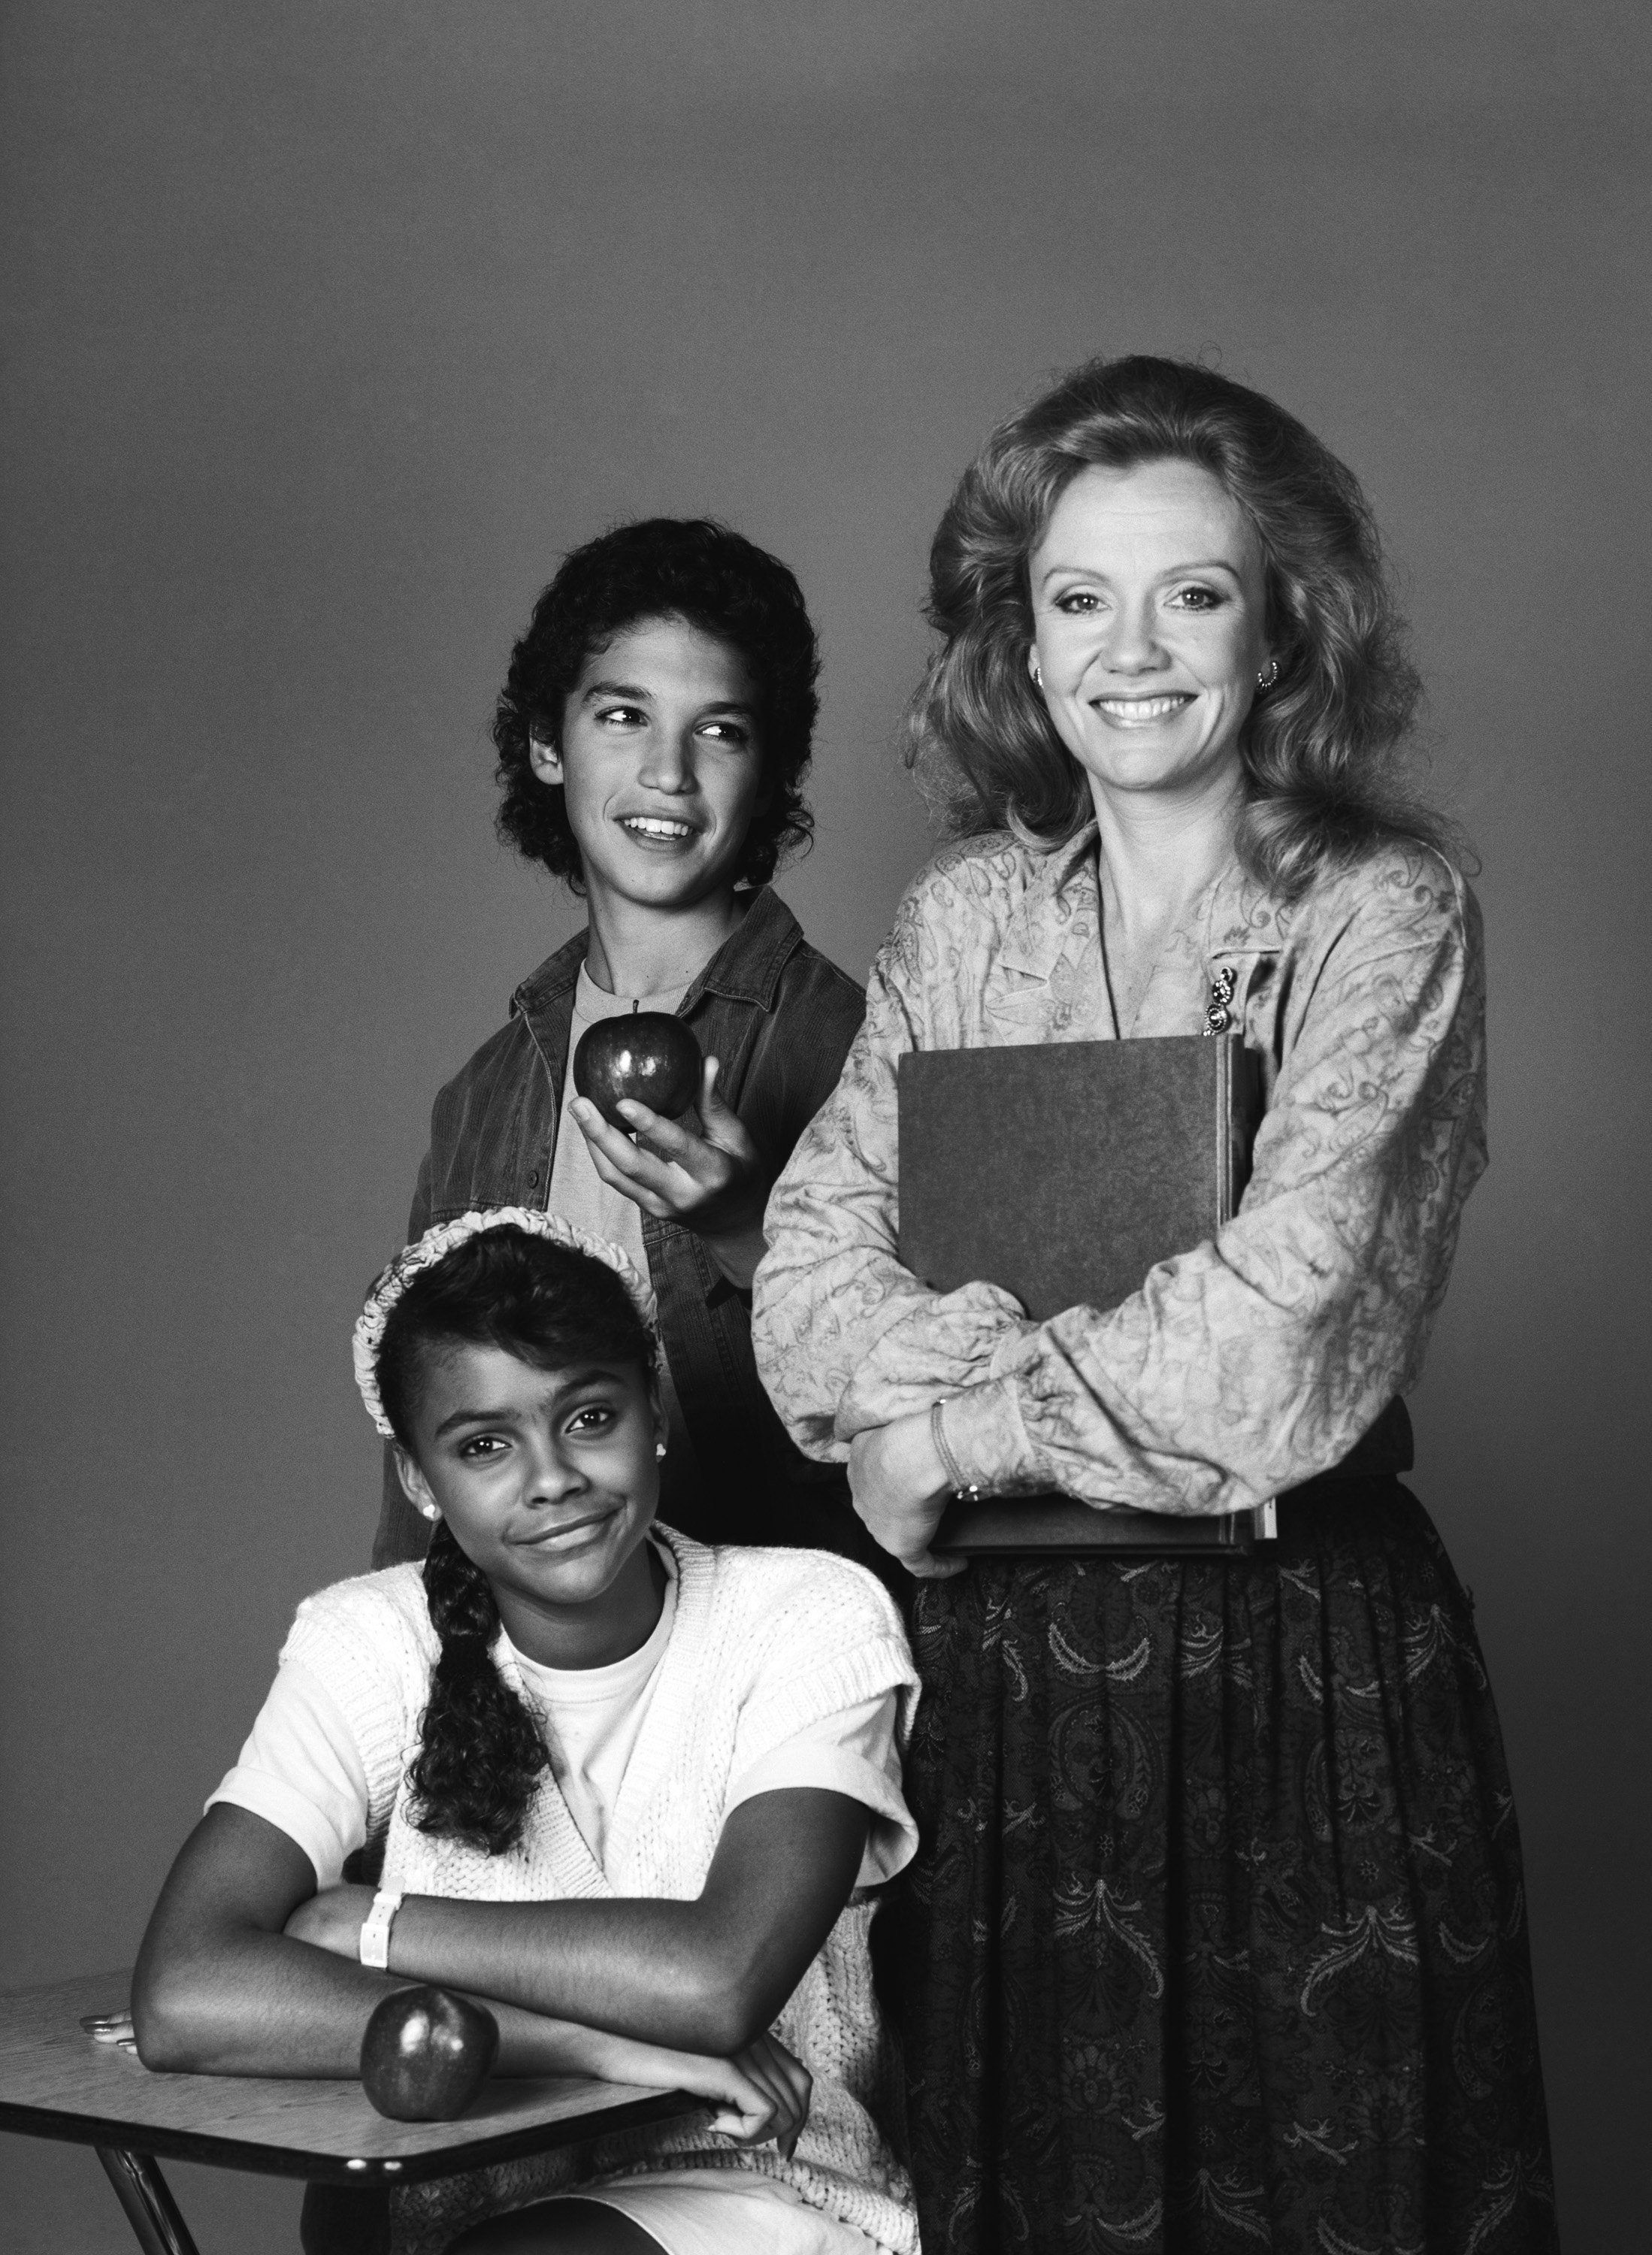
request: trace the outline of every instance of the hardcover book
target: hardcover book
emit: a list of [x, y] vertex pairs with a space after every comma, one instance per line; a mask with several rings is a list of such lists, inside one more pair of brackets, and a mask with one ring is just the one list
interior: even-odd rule
[[[1078, 1304], [1105, 1311], [1136, 1292], [1153, 1267], [1210, 1239], [1238, 1207], [1262, 1099], [1259, 1060], [1235, 1038], [1178, 1037], [908, 1052], [899, 1064], [900, 1255], [903, 1266], [936, 1291], [987, 1280], [1009, 1290], [1032, 1317], [1044, 1319]], [[1246, 1549], [1253, 1538], [1253, 1514], [1193, 1518], [1092, 1505], [1054, 1495], [954, 1501], [933, 1546], [937, 1550], [1063, 1553], [1121, 1549], [1170, 1552]]]

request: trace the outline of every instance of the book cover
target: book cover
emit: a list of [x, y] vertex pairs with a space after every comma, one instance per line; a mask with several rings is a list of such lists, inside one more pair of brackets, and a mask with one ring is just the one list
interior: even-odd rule
[[[1080, 1303], [1105, 1311], [1137, 1290], [1152, 1267], [1211, 1238], [1238, 1206], [1261, 1105], [1260, 1061], [1236, 1039], [1172, 1038], [908, 1052], [899, 1066], [900, 1255], [903, 1266], [937, 1291], [987, 1280], [1008, 1289], [1031, 1316], [1043, 1319]], [[1250, 1514], [1194, 1519], [1125, 1509], [1101, 1512], [1069, 1498], [961, 1500], [951, 1507], [935, 1548], [1056, 1552], [1116, 1548], [1185, 1551], [1246, 1548], [1251, 1538]]]

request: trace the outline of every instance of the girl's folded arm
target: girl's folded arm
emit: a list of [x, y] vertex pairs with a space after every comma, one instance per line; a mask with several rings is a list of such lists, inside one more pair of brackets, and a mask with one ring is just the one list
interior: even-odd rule
[[362, 2032], [373, 2006], [391, 1985], [382, 1977], [285, 1940], [282, 1929], [295, 1905], [314, 1893], [315, 1875], [308, 1857], [279, 1829], [243, 1809], [222, 1803], [211, 1808], [179, 1852], [151, 1919], [133, 1977], [132, 2013], [140, 2057], [149, 2068], [174, 2071], [350, 2075], [355, 2071]]
[[[857, 1879], [871, 1813], [849, 1795], [813, 1787], [765, 1792], [739, 1804], [727, 1819], [700, 1896], [692, 1900], [630, 1898], [532, 1903], [483, 1903], [417, 1895], [405, 1898], [391, 1927], [389, 1964], [394, 1976], [442, 1983], [557, 2018], [566, 2017], [626, 2037], [720, 2055], [740, 2051], [773, 2021], [826, 1940]], [[293, 1921], [332, 1949], [350, 1951], [368, 1897], [360, 1890], [348, 1916], [327, 1922], [325, 1895]]]
[[[211, 1808], [179, 1854], [149, 1924], [134, 1977], [131, 2013], [141, 2059], [158, 2071], [354, 2077], [367, 2020], [382, 1998], [407, 1985], [407, 1975], [379, 1972], [284, 1934], [285, 1922], [315, 1890], [310, 1859], [278, 1827], [230, 1803]], [[758, 2111], [741, 2070], [714, 2061], [576, 2026], [489, 1999], [502, 2033], [498, 2072], [507, 2075], [591, 2074], [615, 2081], [689, 2088], [754, 2118]]]

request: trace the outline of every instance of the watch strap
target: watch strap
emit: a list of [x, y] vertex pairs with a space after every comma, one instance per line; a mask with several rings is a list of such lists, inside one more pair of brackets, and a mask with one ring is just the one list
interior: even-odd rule
[[391, 1927], [404, 1898], [402, 1890], [378, 1890], [360, 1930], [358, 1943], [358, 1961], [365, 1967], [387, 1971]]

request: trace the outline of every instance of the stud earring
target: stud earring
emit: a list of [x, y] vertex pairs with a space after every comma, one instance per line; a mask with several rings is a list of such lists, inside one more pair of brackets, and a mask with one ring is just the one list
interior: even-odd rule
[[656, 1443], [655, 1454], [657, 1460], [664, 1459], [667, 1452], [666, 1444], [663, 1440]]
[[1032, 680], [1037, 688], [1042, 689], [1043, 682], [1041, 668], [1037, 657], [1034, 656], [1030, 658], [1030, 668]]
[[1270, 658], [1265, 670], [1258, 672], [1256, 681], [1258, 693], [1265, 693], [1275, 686], [1279, 678], [1280, 668], [1276, 658]]
[[417, 1507], [422, 1515], [432, 1522], [438, 1520], [440, 1515], [439, 1509], [433, 1503], [425, 1502]]

